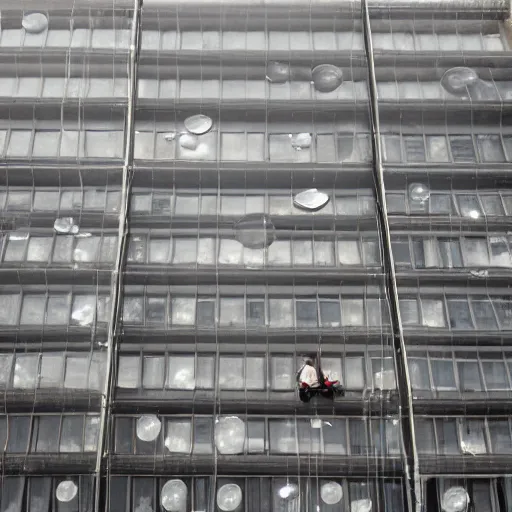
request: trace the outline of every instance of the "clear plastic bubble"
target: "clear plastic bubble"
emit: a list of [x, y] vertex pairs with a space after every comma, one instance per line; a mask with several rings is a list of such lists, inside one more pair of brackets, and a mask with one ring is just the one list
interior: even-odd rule
[[339, 483], [332, 481], [322, 484], [321, 489], [320, 495], [323, 502], [329, 505], [333, 505], [341, 501], [343, 494], [342, 486]]
[[301, 151], [301, 150], [310, 148], [312, 141], [312, 137], [311, 133], [300, 133], [296, 135], [290, 134], [291, 143], [293, 148], [297, 151]]
[[455, 67], [446, 71], [441, 79], [441, 84], [446, 91], [457, 96], [464, 96], [468, 94], [468, 88], [477, 83], [479, 80], [478, 74], [472, 69], [468, 67]]
[[273, 61], [268, 63], [266, 71], [266, 77], [269, 82], [276, 83], [284, 83], [288, 81], [290, 77], [290, 67], [287, 63], [277, 62]]
[[331, 64], [321, 64], [312, 69], [312, 77], [315, 89], [320, 92], [325, 92], [323, 93], [331, 92], [338, 88], [343, 83], [343, 73], [341, 69]]
[[75, 223], [75, 219], [71, 217], [62, 217], [58, 218], [54, 221], [54, 229], [57, 233], [62, 234], [77, 234], [79, 231], [79, 226]]
[[191, 133], [198, 135], [202, 135], [208, 132], [212, 129], [213, 123], [212, 119], [205, 115], [199, 114], [188, 117], [184, 122], [185, 128]]
[[186, 510], [188, 489], [185, 483], [181, 480], [177, 479], [166, 481], [161, 490], [161, 504], [164, 509], [169, 512], [183, 512]]
[[298, 497], [299, 495], [299, 488], [297, 484], [293, 483], [287, 483], [286, 485], [280, 488], [278, 492], [280, 497], [285, 500], [292, 500]]
[[155, 440], [158, 436], [161, 430], [161, 422], [156, 415], [143, 415], [138, 418], [136, 426], [136, 433], [138, 438], [143, 441], [150, 442]]
[[57, 485], [56, 492], [56, 497], [58, 501], [63, 502], [69, 502], [75, 498], [78, 492], [78, 488], [76, 484], [71, 480], [64, 480]]
[[171, 142], [175, 140], [177, 134], [175, 133], [177, 132], [168, 132], [163, 135], [164, 139], [168, 142]]
[[301, 192], [295, 195], [293, 201], [294, 205], [302, 209], [313, 211], [318, 210], [322, 208], [328, 203], [330, 198], [326, 193], [320, 192], [315, 188], [313, 188]]
[[420, 183], [412, 183], [409, 187], [409, 198], [413, 201], [423, 203], [428, 200], [430, 196], [430, 192], [429, 188], [425, 185]]
[[275, 241], [275, 228], [269, 217], [263, 214], [250, 214], [239, 220], [235, 225], [236, 239], [247, 248], [258, 249], [264, 248], [269, 246]]
[[459, 486], [455, 486], [448, 489], [443, 495], [441, 502], [441, 507], [443, 511], [448, 512], [466, 512], [470, 500], [468, 494], [464, 488]]
[[235, 416], [231, 416], [229, 417], [222, 417], [218, 419], [215, 425], [215, 443], [220, 454], [236, 454], [243, 453], [246, 433], [245, 424], [243, 420]]
[[226, 484], [219, 489], [217, 493], [217, 504], [220, 510], [226, 512], [230, 512], [236, 510], [239, 506], [242, 500], [242, 491], [240, 487], [236, 484]]
[[199, 139], [196, 135], [184, 133], [180, 136], [179, 140], [180, 146], [184, 148], [184, 149], [193, 150], [191, 151], [196, 150], [199, 144]]
[[366, 499], [353, 500], [351, 503], [351, 512], [371, 512], [372, 508], [372, 503], [371, 499], [366, 498]]
[[48, 20], [46, 16], [42, 13], [32, 13], [24, 16], [22, 20], [22, 27], [29, 33], [35, 34], [40, 33], [47, 29], [48, 25]]

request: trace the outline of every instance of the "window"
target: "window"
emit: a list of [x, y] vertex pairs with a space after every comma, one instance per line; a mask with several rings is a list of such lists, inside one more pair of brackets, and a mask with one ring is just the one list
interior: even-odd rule
[[449, 391], [456, 390], [453, 362], [451, 359], [437, 359], [431, 358], [431, 364], [434, 386], [437, 391]]
[[411, 385], [413, 390], [425, 390], [429, 391], [431, 388], [428, 365], [428, 362], [426, 358], [408, 358], [409, 378], [410, 376]]

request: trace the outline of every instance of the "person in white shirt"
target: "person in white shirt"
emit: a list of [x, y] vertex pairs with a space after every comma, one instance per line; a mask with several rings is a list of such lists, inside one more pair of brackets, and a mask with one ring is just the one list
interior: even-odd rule
[[315, 388], [320, 386], [318, 378], [317, 372], [313, 365], [313, 361], [309, 358], [304, 360], [304, 365], [300, 371], [299, 380], [299, 384], [301, 387], [303, 383], [307, 384], [311, 388]]

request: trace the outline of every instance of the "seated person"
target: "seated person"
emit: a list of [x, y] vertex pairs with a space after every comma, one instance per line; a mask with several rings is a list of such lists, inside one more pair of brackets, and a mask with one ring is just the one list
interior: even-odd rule
[[314, 366], [311, 358], [305, 358], [303, 366], [299, 372], [298, 379], [299, 386], [303, 388], [306, 387], [312, 388], [316, 388], [320, 387], [320, 385], [317, 372]]

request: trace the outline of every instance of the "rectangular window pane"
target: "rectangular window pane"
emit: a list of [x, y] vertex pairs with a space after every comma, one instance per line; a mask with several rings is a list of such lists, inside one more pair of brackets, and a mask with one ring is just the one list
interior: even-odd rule
[[64, 416], [62, 419], [62, 428], [59, 449], [61, 453], [66, 452], [81, 452], [82, 450], [83, 427], [84, 423], [84, 416]]
[[452, 419], [439, 418], [435, 420], [438, 443], [438, 454], [447, 455], [459, 454], [459, 447], [457, 435], [456, 420]]
[[296, 453], [297, 450], [295, 424], [295, 420], [269, 420], [270, 451], [273, 453]]
[[294, 325], [293, 321], [292, 308], [293, 308], [292, 301], [288, 299], [269, 299], [269, 304], [270, 326], [273, 327], [290, 327]]
[[463, 453], [472, 454], [483, 454], [487, 453], [487, 448], [485, 436], [485, 424], [484, 420], [468, 419], [461, 419], [461, 449]]
[[481, 238], [466, 237], [461, 239], [461, 243], [464, 256], [465, 265], [468, 267], [489, 267], [489, 257], [487, 243], [487, 239]]
[[273, 355], [271, 359], [271, 386], [274, 391], [288, 391], [294, 388], [295, 374], [293, 359], [291, 356], [277, 356]]
[[430, 381], [428, 367], [428, 363], [426, 358], [408, 358], [408, 365], [411, 384], [413, 390], [431, 390]]
[[320, 307], [321, 327], [338, 327], [341, 325], [340, 316], [340, 305], [339, 301], [320, 300]]
[[453, 362], [451, 359], [431, 359], [432, 374], [435, 388], [438, 391], [449, 391], [456, 390]]
[[39, 354], [16, 354], [13, 382], [13, 388], [29, 389], [33, 389], [35, 386], [39, 368]]
[[165, 360], [163, 356], [158, 357], [146, 356], [143, 362], [143, 388], [150, 389], [163, 389], [164, 380]]
[[32, 443], [32, 451], [51, 453], [57, 453], [59, 450], [59, 440], [60, 418], [59, 416], [41, 416], [37, 418], [33, 428]]
[[448, 302], [448, 309], [450, 325], [451, 329], [473, 329], [473, 324], [467, 300], [459, 300], [449, 299]]
[[458, 361], [457, 364], [461, 389], [461, 391], [481, 391], [482, 387], [479, 366], [476, 361]]
[[483, 361], [482, 364], [487, 391], [500, 390], [506, 390], [510, 389], [510, 385], [508, 379], [504, 361]]
[[422, 325], [430, 327], [444, 327], [446, 324], [443, 301], [439, 300], [427, 299], [421, 299], [422, 313]]
[[361, 390], [365, 388], [365, 367], [363, 357], [345, 357], [345, 386], [347, 390]]
[[174, 389], [179, 389], [190, 390], [195, 389], [195, 355], [184, 355], [182, 356], [170, 356], [169, 358], [166, 384], [167, 388]]
[[296, 300], [296, 323], [297, 327], [317, 327], [318, 325], [317, 304], [316, 300], [314, 301]]
[[171, 453], [190, 453], [191, 449], [191, 441], [192, 427], [191, 420], [187, 419], [173, 419], [167, 421], [167, 432], [164, 443], [167, 450]]
[[486, 330], [488, 329], [493, 330], [497, 329], [497, 324], [496, 319], [492, 305], [489, 300], [477, 300], [473, 299], [471, 302], [472, 308], [476, 323], [478, 329]]
[[512, 439], [510, 431], [509, 420], [493, 420], [488, 422], [492, 451], [495, 454], [508, 454], [512, 453]]
[[213, 433], [212, 418], [196, 418], [194, 421], [194, 445], [193, 450], [194, 454], [211, 454], [212, 452]]
[[44, 388], [56, 388], [61, 387], [63, 379], [64, 361], [62, 354], [47, 354], [43, 353], [41, 357], [40, 377], [39, 382], [39, 387]]
[[122, 355], [119, 357], [118, 376], [117, 386], [121, 388], [130, 388], [134, 389], [139, 387], [140, 383], [139, 370], [140, 359], [139, 356], [128, 356]]
[[299, 449], [299, 454], [305, 454], [320, 453], [321, 449], [321, 420], [320, 422], [316, 419], [297, 419], [297, 429]]
[[436, 450], [435, 446], [434, 425], [433, 420], [429, 418], [418, 418], [415, 422], [415, 430], [418, 452], [421, 454], [435, 454]]
[[368, 452], [368, 443], [366, 433], [366, 421], [357, 419], [349, 419], [349, 432], [351, 455], [366, 455]]
[[345, 328], [345, 326], [364, 326], [364, 305], [362, 299], [342, 299], [341, 303], [342, 317], [342, 324]]
[[244, 357], [220, 356], [219, 361], [219, 385], [220, 389], [244, 389]]
[[246, 390], [256, 390], [265, 388], [265, 357], [245, 357], [246, 370], [245, 374], [246, 380]]
[[346, 419], [330, 419], [327, 421], [322, 421], [322, 429], [324, 448], [324, 453], [331, 455], [347, 455], [346, 423]]
[[325, 377], [331, 381], [340, 381], [343, 385], [342, 364], [342, 359], [333, 357], [322, 357], [322, 367], [321, 369]]

